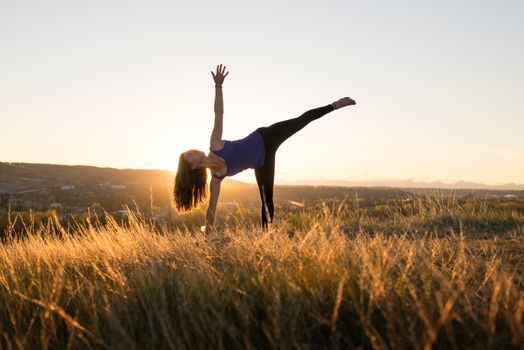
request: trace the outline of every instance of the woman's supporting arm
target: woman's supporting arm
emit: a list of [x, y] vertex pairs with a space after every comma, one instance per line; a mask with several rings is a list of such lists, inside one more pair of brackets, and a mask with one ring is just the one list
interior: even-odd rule
[[213, 228], [214, 223], [215, 219], [216, 209], [220, 192], [221, 179], [211, 178], [210, 185], [210, 196], [209, 203], [206, 215], [206, 232], [210, 232]]

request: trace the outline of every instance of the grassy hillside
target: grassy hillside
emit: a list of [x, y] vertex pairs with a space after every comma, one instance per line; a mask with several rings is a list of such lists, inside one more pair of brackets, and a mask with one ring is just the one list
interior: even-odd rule
[[[216, 232], [205, 235], [197, 230], [186, 229], [168, 230], [134, 217], [128, 223], [120, 225], [110, 220], [104, 227], [92, 223], [69, 235], [55, 222], [30, 233], [22, 240], [11, 237], [0, 249], [0, 343], [3, 348], [98, 348], [135, 349], [164, 348], [182, 349], [311, 348], [463, 348], [524, 348], [524, 213], [515, 208], [495, 213], [481, 202], [462, 205], [451, 199], [430, 198], [425, 202], [411, 204], [409, 211], [393, 204], [380, 208], [382, 216], [369, 217], [345, 201], [318, 205], [309, 209], [280, 212], [280, 220], [267, 232], [262, 231], [249, 219], [257, 213], [242, 208]], [[491, 222], [479, 232], [475, 230], [483, 222]]]

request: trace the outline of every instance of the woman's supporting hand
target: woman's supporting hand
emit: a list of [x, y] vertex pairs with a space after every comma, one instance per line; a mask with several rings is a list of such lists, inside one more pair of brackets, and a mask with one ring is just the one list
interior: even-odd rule
[[228, 72], [224, 74], [226, 67], [221, 64], [219, 65], [217, 65], [216, 72], [215, 74], [212, 70], [211, 72], [215, 85], [221, 87], [225, 78], [228, 74], [230, 72]]

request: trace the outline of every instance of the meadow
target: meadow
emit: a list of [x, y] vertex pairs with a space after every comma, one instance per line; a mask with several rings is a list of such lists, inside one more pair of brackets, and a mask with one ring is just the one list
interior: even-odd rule
[[[202, 233], [196, 225], [182, 225], [174, 228], [133, 213], [127, 222], [117, 222], [108, 215], [102, 222], [94, 218], [72, 230], [62, 227], [58, 219], [39, 226], [27, 226], [23, 235], [8, 228], [0, 252], [0, 345], [6, 349], [96, 348], [101, 349], [263, 349], [270, 348], [327, 349], [362, 348], [379, 349], [524, 348], [524, 199], [457, 198], [452, 195], [424, 195], [407, 200], [399, 198], [363, 208], [358, 197], [319, 202], [313, 205], [277, 208], [278, 218], [268, 231], [261, 230], [257, 224], [259, 208], [240, 207], [219, 207], [220, 221], [215, 232]], [[201, 220], [204, 209], [178, 219], [188, 223]], [[15, 227], [16, 220], [13, 216], [9, 227]]]

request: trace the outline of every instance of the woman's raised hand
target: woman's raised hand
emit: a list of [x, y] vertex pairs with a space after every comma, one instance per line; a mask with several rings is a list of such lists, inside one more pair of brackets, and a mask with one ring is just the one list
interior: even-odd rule
[[224, 74], [226, 67], [221, 64], [219, 65], [217, 65], [216, 72], [215, 74], [212, 70], [211, 72], [215, 85], [221, 87], [225, 78], [229, 73], [230, 72], [227, 72]]

